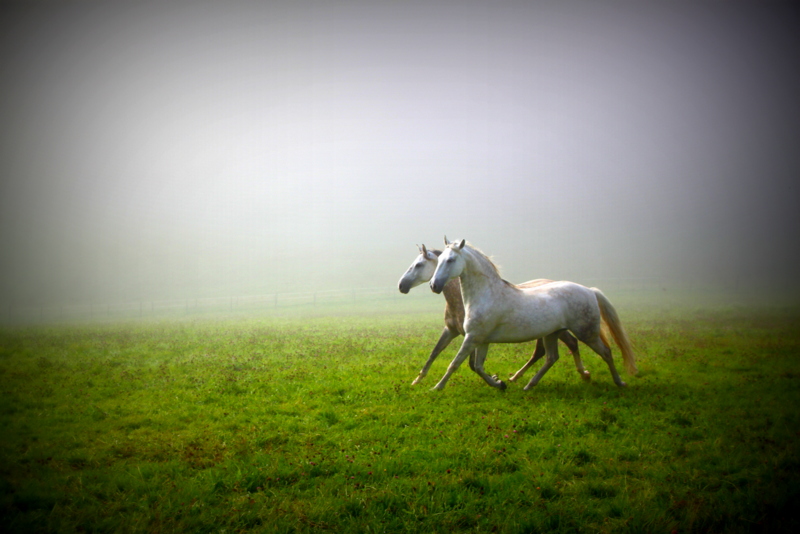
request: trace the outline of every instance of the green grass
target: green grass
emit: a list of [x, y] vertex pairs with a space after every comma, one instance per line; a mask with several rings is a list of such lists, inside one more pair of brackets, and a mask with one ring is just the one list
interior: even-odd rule
[[[656, 306], [623, 297], [616, 305], [639, 354], [640, 377], [624, 376], [630, 387], [617, 389], [600, 358], [581, 346], [594, 381], [582, 382], [567, 352], [532, 392], [521, 391], [534, 370], [503, 393], [490, 388], [464, 365], [442, 392], [430, 392], [457, 348], [449, 346], [421, 386], [410, 386], [442, 329], [441, 312], [314, 316], [233, 317], [4, 328], [0, 333], [0, 517], [6, 531], [23, 532], [673, 532], [796, 532], [799, 523], [790, 511], [800, 495], [800, 312], [795, 308], [764, 306], [753, 308], [724, 304]], [[523, 364], [533, 345], [492, 345], [486, 369], [505, 378]]]

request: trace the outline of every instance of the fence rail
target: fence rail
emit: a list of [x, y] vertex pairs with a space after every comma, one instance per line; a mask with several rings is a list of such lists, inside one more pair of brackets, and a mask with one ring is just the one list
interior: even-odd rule
[[[0, 318], [0, 322], [10, 324], [43, 323], [94, 320], [179, 316], [186, 316], [198, 314], [249, 312], [259, 312], [292, 308], [361, 303], [402, 298], [407, 301], [415, 297], [424, 297], [426, 292], [421, 290], [404, 296], [399, 293], [396, 286], [324, 290], [309, 292], [275, 292], [252, 295], [186, 298], [130, 300], [126, 301], [50, 304], [7, 304]], [[601, 287], [605, 290], [617, 290], [638, 291], [660, 286], [662, 281], [651, 278], [608, 279], [586, 279], [579, 282], [585, 285]]]
[[333, 304], [342, 304], [394, 299], [401, 297], [396, 287], [382, 287], [334, 290], [324, 290], [312, 292], [277, 292], [254, 295], [215, 297], [160, 299], [144, 299], [132, 301], [49, 304], [6, 304], [5, 323], [33, 323], [114, 318], [116, 319], [146, 317], [173, 316], [212, 313], [240, 312]]

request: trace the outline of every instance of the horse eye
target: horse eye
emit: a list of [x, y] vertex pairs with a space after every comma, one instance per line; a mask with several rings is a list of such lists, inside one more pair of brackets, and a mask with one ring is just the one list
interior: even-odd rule
[[451, 258], [453, 257], [449, 258], [446, 260], [448, 263], [452, 263], [453, 262], [455, 258]]

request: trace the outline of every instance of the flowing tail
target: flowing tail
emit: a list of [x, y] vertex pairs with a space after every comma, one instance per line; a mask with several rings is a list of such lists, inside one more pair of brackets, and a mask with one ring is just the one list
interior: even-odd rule
[[[598, 288], [590, 288], [595, 294], [597, 299], [603, 321], [608, 328], [614, 340], [620, 349], [626, 369], [629, 374], [634, 375], [638, 373], [635, 361], [635, 356], [629, 339], [624, 329], [615, 309], [605, 295]], [[607, 340], [602, 340], [608, 345]]]

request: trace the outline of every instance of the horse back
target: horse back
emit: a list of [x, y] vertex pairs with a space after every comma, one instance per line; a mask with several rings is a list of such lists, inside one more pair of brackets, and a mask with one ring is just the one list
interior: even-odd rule
[[559, 327], [570, 330], [580, 338], [590, 337], [601, 322], [601, 314], [597, 299], [592, 290], [582, 285], [571, 282], [560, 281], [540, 285], [535, 287], [523, 290], [535, 312], [549, 317], [550, 328]]
[[556, 283], [546, 283], [530, 287], [512, 286], [477, 305], [472, 304], [467, 308], [466, 331], [481, 339], [496, 343], [514, 343], [532, 340], [557, 331], [569, 328], [569, 306], [564, 297], [564, 289]]

